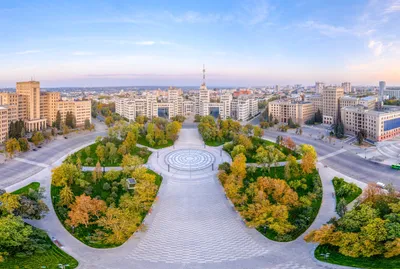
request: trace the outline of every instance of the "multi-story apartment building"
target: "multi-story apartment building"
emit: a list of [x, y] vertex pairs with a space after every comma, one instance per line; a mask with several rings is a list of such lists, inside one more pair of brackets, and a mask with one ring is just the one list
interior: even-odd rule
[[167, 101], [160, 101], [155, 94], [149, 94], [124, 98], [118, 98], [115, 100], [116, 112], [121, 115], [132, 121], [139, 115], [144, 115], [150, 118], [159, 116], [159, 110], [165, 110], [167, 115], [170, 119], [177, 115], [187, 115], [193, 113], [197, 115], [204, 116], [210, 115], [210, 111], [218, 110], [219, 117], [223, 119], [230, 117], [239, 120], [247, 120], [258, 113], [258, 102], [252, 94], [241, 94], [234, 98], [232, 92], [224, 92], [218, 97], [212, 98], [210, 92], [207, 88], [204, 81], [199, 90], [198, 94], [194, 96], [191, 100], [184, 100], [182, 94], [181, 90], [173, 88], [169, 88], [167, 92]]
[[323, 91], [325, 84], [322, 82], [316, 82], [315, 85], [315, 91], [317, 94], [321, 94]]
[[323, 90], [323, 122], [325, 124], [334, 124], [336, 120], [338, 113], [338, 109], [339, 99], [344, 96], [344, 92], [343, 88], [337, 87], [325, 87]]
[[6, 140], [8, 135], [9, 125], [8, 114], [8, 110], [6, 107], [2, 106], [0, 106], [0, 142], [2, 142]]
[[384, 95], [386, 95], [390, 97], [388, 98], [393, 98], [400, 99], [400, 88], [389, 88], [385, 90], [384, 91]]
[[273, 118], [278, 120], [283, 123], [287, 123], [290, 118], [292, 119], [294, 123], [301, 125], [312, 118], [315, 115], [313, 103], [304, 101], [305, 102], [296, 102], [284, 100], [277, 100], [275, 101], [269, 102], [268, 107], [269, 105], [269, 113], [272, 114]]
[[[40, 83], [36, 81], [29, 81], [27, 82], [18, 82], [16, 86], [16, 93], [0, 93], [0, 105], [2, 106], [2, 110], [7, 109], [8, 126], [11, 121], [23, 120], [25, 124], [25, 128], [27, 132], [38, 130], [42, 130], [51, 125], [56, 119], [57, 113], [59, 110], [64, 121], [67, 112], [72, 112], [76, 119], [76, 123], [78, 127], [84, 126], [85, 120], [88, 119], [91, 121], [91, 101], [62, 101], [58, 92], [40, 92]], [[4, 141], [1, 135], [0, 143]]]
[[343, 88], [345, 93], [350, 93], [351, 91], [351, 83], [349, 82], [343, 82], [342, 84], [342, 88]]
[[400, 134], [400, 108], [396, 107], [385, 107], [380, 110], [373, 110], [359, 104], [360, 105], [346, 107], [341, 109], [341, 115], [345, 130], [346, 133], [356, 135], [361, 130], [365, 130], [367, 135], [367, 139], [376, 141], [380, 141], [392, 138]]
[[303, 101], [310, 102], [313, 104], [314, 112], [315, 114], [319, 109], [322, 114], [323, 112], [323, 98], [321, 94], [318, 94], [314, 95], [309, 95], [305, 96], [305, 100]]

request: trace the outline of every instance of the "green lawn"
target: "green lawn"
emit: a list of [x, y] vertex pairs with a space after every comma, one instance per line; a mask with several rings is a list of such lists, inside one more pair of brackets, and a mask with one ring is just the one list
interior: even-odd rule
[[[336, 247], [331, 246], [327, 245], [319, 245], [316, 249], [314, 254], [316, 259], [324, 262], [346, 266], [369, 269], [389, 269], [400, 268], [400, 258], [399, 256], [391, 258], [385, 258], [382, 256], [368, 257], [354, 258], [342, 255], [338, 252]], [[330, 256], [326, 259], [320, 254], [324, 254], [329, 252]]]
[[[293, 241], [305, 232], [313, 222], [318, 214], [322, 202], [322, 183], [317, 171], [316, 170], [312, 173], [298, 178], [294, 178], [290, 180], [296, 180], [301, 178], [305, 178], [307, 187], [306, 189], [298, 188], [300, 189], [295, 190], [299, 196], [299, 198], [306, 195], [310, 192], [315, 192], [316, 189], [321, 190], [321, 192], [317, 192], [316, 199], [312, 200], [310, 210], [303, 211], [302, 207], [293, 209], [289, 212], [289, 221], [298, 228], [289, 233], [281, 236], [267, 227], [258, 227], [257, 230], [268, 238], [275, 241], [284, 242]], [[259, 167], [254, 174], [248, 174], [244, 182], [244, 188], [248, 187], [250, 183], [254, 182], [258, 177], [263, 176], [282, 179], [288, 181], [284, 179], [284, 166], [280, 167], [271, 167], [271, 173], [265, 172]], [[299, 224], [299, 220], [301, 217], [301, 224]]]
[[[62, 188], [51, 185], [51, 192], [52, 200], [56, 214], [65, 228], [67, 230], [76, 238], [88, 246], [96, 248], [110, 248], [119, 246], [121, 244], [106, 244], [97, 240], [94, 236], [97, 229], [107, 234], [107, 231], [96, 225], [88, 225], [88, 227], [81, 225], [72, 230], [70, 226], [64, 224], [68, 216], [68, 208], [63, 206], [56, 206], [59, 202], [59, 194]], [[107, 200], [111, 195], [112, 190], [104, 190], [103, 187], [104, 183], [108, 183], [112, 186], [112, 182], [102, 179], [95, 184], [93, 182], [91, 185], [93, 191], [89, 194], [92, 198], [96, 197], [106, 202], [108, 207], [112, 202]], [[85, 193], [85, 189], [76, 184], [71, 185], [71, 189], [75, 196], [79, 196]], [[115, 205], [118, 206], [120, 197], [127, 192], [120, 184], [116, 192], [117, 196], [115, 199]], [[155, 182], [158, 187], [161, 185], [162, 177], [148, 168], [147, 172], [156, 175]], [[84, 172], [85, 179], [90, 182], [91, 182], [92, 172]], [[125, 176], [121, 175], [115, 182], [120, 182], [124, 183]], [[142, 221], [147, 214], [147, 212], [142, 215]]]
[[44, 253], [26, 257], [22, 258], [16, 257], [8, 257], [4, 262], [0, 263], [0, 269], [34, 269], [38, 268], [59, 269], [58, 264], [69, 264], [69, 269], [73, 269], [78, 266], [78, 262], [51, 242], [51, 238], [47, 237], [48, 242], [51, 243], [51, 248]]
[[205, 141], [205, 143], [207, 146], [216, 147], [220, 146], [226, 143], [228, 141], [216, 141], [208, 140], [210, 141]]
[[[344, 198], [346, 202], [346, 204], [349, 204], [354, 200], [362, 193], [362, 189], [351, 184], [346, 182], [342, 179], [334, 178], [332, 181], [334, 186], [336, 201], [336, 205], [338, 205], [340, 199]], [[341, 188], [350, 188], [353, 185], [354, 187], [353, 186], [353, 191], [350, 192], [346, 195], [342, 196], [338, 194], [338, 190]]]
[[38, 182], [33, 182], [29, 184], [11, 193], [14, 194], [19, 194], [19, 195], [23, 194], [27, 194], [29, 193], [29, 189], [31, 189], [37, 191], [38, 191], [40, 187], [40, 183]]
[[155, 145], [151, 146], [145, 138], [146, 137], [139, 136], [139, 138], [137, 142], [139, 144], [147, 147], [156, 149], [160, 149], [172, 146], [175, 143], [171, 140], [167, 140], [167, 144], [159, 145]]
[[[97, 146], [101, 143], [98, 142], [93, 144], [92, 144], [78, 151], [70, 156], [69, 159], [72, 163], [76, 163], [78, 157], [80, 154], [81, 163], [82, 161], [82, 166], [95, 166], [98, 161], [98, 158], [96, 154], [96, 150]], [[132, 155], [136, 155], [140, 157], [144, 160], [144, 163], [147, 163], [148, 159], [152, 152], [145, 148], [141, 147], [136, 147], [129, 153]], [[118, 154], [115, 160], [113, 161], [107, 160], [101, 163], [102, 166], [110, 167], [115, 166], [119, 166], [121, 163], [122, 159], [122, 155]], [[86, 162], [87, 158], [93, 159], [89, 162]], [[89, 155], [88, 153], [89, 149], [90, 149]]]

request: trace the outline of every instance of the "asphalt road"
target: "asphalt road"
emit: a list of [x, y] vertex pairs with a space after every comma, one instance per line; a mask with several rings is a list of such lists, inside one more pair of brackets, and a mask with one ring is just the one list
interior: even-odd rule
[[[98, 121], [93, 120], [96, 126], [96, 130], [93, 132], [78, 134], [70, 134], [67, 140], [60, 136], [55, 140], [43, 145], [41, 148], [36, 151], [30, 151], [22, 154], [15, 159], [9, 160], [5, 163], [0, 165], [0, 189], [14, 184], [25, 179], [26, 178], [35, 174], [41, 170], [47, 165], [50, 165], [54, 162], [74, 149], [86, 144], [93, 142], [97, 136], [102, 136], [107, 135], [103, 124], [99, 124]], [[23, 162], [17, 159], [23, 159]]]
[[[327, 165], [333, 169], [355, 179], [359, 180], [366, 183], [375, 182], [382, 182], [386, 184], [391, 183], [398, 189], [400, 189], [400, 171], [391, 169], [390, 166], [381, 164], [364, 159], [356, 155], [355, 151], [349, 149], [348, 145], [345, 145], [346, 152], [341, 153], [328, 158], [321, 161], [322, 163]], [[265, 136], [274, 139], [279, 135], [286, 136], [290, 136], [296, 144], [309, 144], [315, 147], [318, 156], [323, 156], [337, 151], [342, 149], [342, 143], [337, 143], [335, 145], [315, 139], [303, 134], [302, 136], [289, 133], [285, 133], [269, 130], [265, 130]]]

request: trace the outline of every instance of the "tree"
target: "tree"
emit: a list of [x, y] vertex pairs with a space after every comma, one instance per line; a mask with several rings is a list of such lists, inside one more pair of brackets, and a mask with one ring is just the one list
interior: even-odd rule
[[75, 202], [70, 205], [70, 211], [68, 214], [69, 219], [66, 220], [66, 224], [73, 226], [83, 225], [86, 227], [92, 222], [94, 217], [98, 219], [100, 216], [100, 214], [106, 211], [107, 207], [104, 201], [96, 199], [93, 199], [89, 196], [83, 194], [80, 196], [76, 197]]
[[15, 210], [15, 215], [20, 216], [25, 219], [35, 219], [37, 220], [43, 218], [49, 209], [43, 200], [44, 196], [44, 188], [40, 188], [38, 191], [30, 189], [28, 193], [20, 196], [19, 199], [20, 206]]
[[28, 151], [30, 148], [28, 140], [25, 138], [19, 138], [18, 141], [19, 142], [21, 151], [24, 152]]
[[31, 139], [35, 146], [39, 145], [40, 143], [44, 141], [44, 137], [42, 132], [38, 131], [36, 131], [33, 135]]
[[233, 149], [231, 153], [232, 158], [233, 158], [239, 154], [243, 154], [246, 155], [246, 148], [242, 145], [238, 144], [240, 145], [236, 145]]
[[285, 156], [282, 152], [273, 146], [271, 145], [272, 146], [267, 146], [265, 147], [261, 146], [257, 149], [256, 153], [255, 158], [256, 159], [258, 164], [262, 165], [264, 167], [264, 171], [267, 167], [269, 174], [270, 172], [270, 168], [272, 164], [276, 164], [279, 160], [283, 159]]
[[86, 120], [85, 118], [84, 127], [86, 130], [90, 130], [91, 128], [91, 124], [90, 119], [87, 118]]
[[319, 108], [315, 114], [315, 122], [320, 123], [322, 123], [323, 119], [322, 113], [321, 112]]
[[65, 186], [60, 192], [60, 200], [59, 204], [63, 206], [68, 206], [73, 202], [75, 197], [70, 187], [69, 186]]
[[80, 172], [75, 165], [67, 163], [64, 163], [57, 167], [52, 170], [52, 184], [55, 186], [69, 186], [73, 183], [75, 179], [79, 178], [80, 174]]
[[341, 118], [341, 114], [340, 99], [338, 102], [338, 109], [336, 121], [334, 127], [334, 132], [336, 136], [336, 137], [340, 139], [344, 137], [344, 125]]
[[9, 193], [5, 193], [0, 196], [0, 203], [1, 205], [0, 209], [10, 214], [14, 214], [13, 213], [18, 207], [20, 207], [19, 196], [20, 195], [17, 195]]
[[283, 139], [282, 145], [283, 143], [283, 145], [291, 150], [294, 150], [296, 147], [296, 143], [288, 136], [284, 138]]
[[98, 225], [112, 231], [111, 235], [106, 238], [106, 243], [116, 244], [120, 244], [126, 241], [135, 231], [141, 220], [141, 216], [138, 212], [134, 212], [117, 208], [110, 207], [106, 211], [105, 215], [99, 219], [96, 223]]
[[367, 134], [366, 130], [362, 129], [360, 129], [358, 133], [357, 131], [357, 140], [359, 145], [363, 145], [362, 144], [364, 140], [367, 136]]
[[135, 120], [136, 122], [143, 125], [147, 123], [148, 119], [149, 121], [148, 117], [143, 115], [140, 115], [136, 117]]
[[231, 174], [239, 181], [243, 180], [246, 176], [246, 158], [244, 154], [238, 154], [234, 159], [231, 165]]
[[304, 173], [309, 174], [313, 172], [315, 170], [316, 166], [316, 159], [314, 155], [310, 152], [306, 152], [303, 156], [301, 163], [301, 166]]
[[137, 141], [138, 137], [132, 132], [130, 130], [127, 134], [126, 138], [123, 143], [123, 144], [126, 148], [127, 152], [131, 152], [136, 146]]
[[297, 162], [296, 158], [291, 155], [290, 154], [287, 158], [287, 160], [285, 166], [285, 179], [289, 180], [289, 179], [293, 178], [297, 178], [300, 175], [299, 166]]
[[6, 146], [5, 144], [6, 150], [10, 158], [14, 158], [13, 157], [16, 151], [17, 152], [21, 151], [21, 148], [19, 143], [16, 138], [11, 138], [6, 141]]
[[101, 166], [99, 162], [97, 162], [96, 166], [93, 171], [92, 174], [92, 179], [94, 183], [95, 183], [102, 178], [102, 170]]
[[253, 132], [255, 137], [262, 137], [264, 134], [264, 130], [258, 126], [254, 126]]
[[241, 134], [239, 134], [239, 135], [235, 137], [235, 139], [234, 143], [237, 145], [243, 145], [245, 147], [246, 151], [249, 150], [251, 150], [253, 148], [253, 144], [250, 138], [245, 135]]
[[181, 123], [177, 121], [173, 121], [173, 122], [167, 124], [166, 129], [167, 138], [170, 140], [174, 141], [178, 138], [178, 134], [181, 128]]
[[0, 254], [0, 261], [4, 255], [15, 252], [29, 241], [29, 237], [31, 236], [32, 232], [32, 227], [25, 224], [21, 217], [17, 217], [11, 214], [5, 216], [0, 218], [0, 248], [2, 251]]
[[292, 121], [294, 120], [290, 117], [288, 120], [288, 125], [286, 125], [290, 127], [288, 128], [295, 128], [298, 126]]
[[104, 178], [109, 181], [114, 181], [118, 179], [121, 174], [121, 172], [116, 170], [110, 170], [105, 173]]
[[55, 125], [55, 126], [59, 131], [61, 128], [61, 121], [62, 123], [61, 115], [60, 111], [57, 111]]
[[276, 144], [281, 145], [283, 141], [283, 137], [279, 135], [280, 136], [277, 136], [276, 140]]
[[64, 123], [62, 123], [62, 125], [63, 135], [67, 135], [70, 131], [70, 130], [66, 124]]
[[124, 154], [121, 164], [121, 166], [123, 169], [124, 174], [128, 175], [132, 174], [130, 173], [143, 165], [143, 159], [137, 156], [133, 156], [129, 154], [125, 155]]
[[110, 127], [114, 122], [113, 118], [111, 116], [107, 116], [105, 119], [105, 124], [108, 126], [106, 127]]
[[98, 146], [96, 148], [96, 154], [100, 162], [104, 162], [105, 160], [106, 155], [106, 151], [104, 146], [100, 144], [98, 144]]

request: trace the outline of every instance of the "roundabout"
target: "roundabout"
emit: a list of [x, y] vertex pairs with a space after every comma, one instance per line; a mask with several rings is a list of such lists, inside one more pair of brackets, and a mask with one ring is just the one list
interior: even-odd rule
[[210, 153], [208, 151], [196, 149], [181, 149], [169, 153], [165, 156], [165, 160], [166, 164], [175, 169], [185, 171], [195, 171], [202, 170], [206, 168], [211, 166], [215, 161], [215, 157]]

